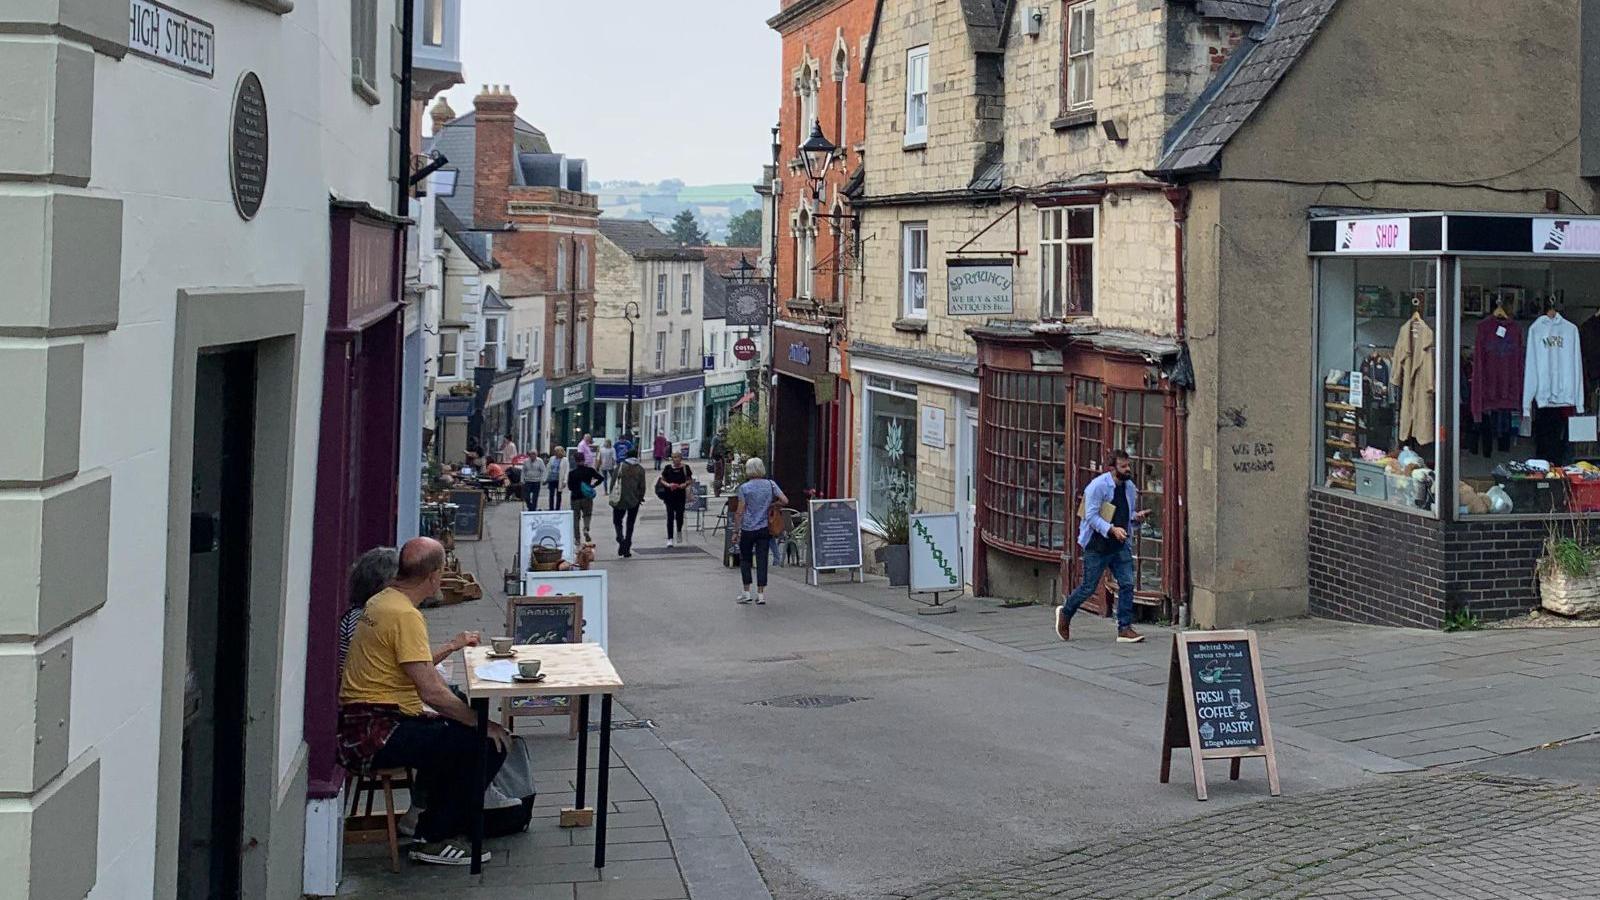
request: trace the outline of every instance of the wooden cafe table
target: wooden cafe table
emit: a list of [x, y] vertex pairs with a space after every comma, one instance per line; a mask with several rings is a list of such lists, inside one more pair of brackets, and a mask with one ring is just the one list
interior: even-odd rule
[[[595, 868], [605, 867], [609, 769], [613, 695], [625, 686], [604, 651], [597, 643], [517, 645], [512, 648], [518, 660], [539, 658], [544, 679], [536, 683], [510, 683], [478, 679], [476, 668], [491, 661], [489, 645], [464, 648], [466, 694], [477, 716], [477, 729], [480, 741], [487, 740], [490, 701], [555, 696], [578, 697], [579, 723], [577, 742], [576, 809], [585, 809], [589, 707], [590, 695], [601, 695], [601, 703], [596, 801]], [[476, 793], [472, 836], [472, 874], [480, 874], [483, 836], [483, 791]], [[484, 761], [481, 753], [477, 760], [479, 784], [484, 782]]]

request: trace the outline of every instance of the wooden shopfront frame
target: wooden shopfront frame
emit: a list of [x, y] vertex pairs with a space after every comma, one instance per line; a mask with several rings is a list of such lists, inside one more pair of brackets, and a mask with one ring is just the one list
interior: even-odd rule
[[[974, 575], [980, 593], [986, 589], [988, 552], [998, 550], [1017, 557], [1058, 564], [1063, 594], [1082, 578], [1082, 561], [1076, 542], [1078, 525], [1077, 502], [1089, 480], [1106, 470], [1112, 437], [1125, 421], [1125, 409], [1113, 401], [1121, 395], [1133, 394], [1142, 397], [1142, 428], [1159, 425], [1161, 438], [1160, 495], [1156, 505], [1144, 506], [1154, 494], [1147, 471], [1138, 473], [1141, 505], [1159, 513], [1161, 552], [1159, 565], [1154, 571], [1142, 564], [1141, 541], [1136, 542], [1136, 604], [1165, 607], [1181, 596], [1184, 539], [1181, 515], [1181, 448], [1175, 441], [1180, 433], [1177, 396], [1161, 373], [1160, 364], [1149, 362], [1143, 354], [1096, 347], [1081, 338], [1016, 334], [1003, 336], [975, 330], [979, 353], [979, 488]], [[1032, 546], [1009, 539], [993, 531], [993, 491], [1004, 489], [1006, 482], [994, 476], [1009, 454], [996, 443], [1004, 432], [1008, 403], [994, 393], [1000, 375], [1013, 374], [1058, 374], [1062, 379], [1060, 402], [1064, 412], [1063, 496], [1055, 497], [1054, 512], [1063, 534], [1062, 548]], [[1110, 591], [1098, 591], [1085, 605], [1096, 614], [1108, 614]], [[1150, 422], [1152, 401], [1157, 422]]]

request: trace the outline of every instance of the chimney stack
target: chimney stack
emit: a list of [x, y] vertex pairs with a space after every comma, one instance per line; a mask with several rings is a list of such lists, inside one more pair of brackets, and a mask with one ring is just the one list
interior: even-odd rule
[[482, 91], [474, 98], [475, 120], [475, 190], [474, 219], [477, 227], [499, 227], [507, 221], [507, 198], [512, 179], [512, 167], [515, 163], [515, 113], [518, 103], [506, 85], [484, 85]]

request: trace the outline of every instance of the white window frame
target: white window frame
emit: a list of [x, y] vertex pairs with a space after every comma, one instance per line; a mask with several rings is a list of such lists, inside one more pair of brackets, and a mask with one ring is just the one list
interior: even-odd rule
[[667, 331], [657, 331], [655, 337], [654, 372], [662, 372], [665, 368]]
[[688, 369], [690, 361], [691, 330], [685, 328], [680, 334], [680, 368]]
[[498, 370], [504, 367], [505, 361], [505, 318], [501, 316], [485, 316], [484, 321], [484, 332], [481, 351], [488, 366]]
[[691, 313], [693, 309], [692, 300], [692, 273], [683, 273], [681, 276], [681, 312], [686, 313]]
[[904, 145], [909, 147], [926, 145], [928, 137], [929, 105], [929, 47], [925, 45], [908, 49], [906, 60]]
[[555, 324], [554, 341], [554, 359], [553, 372], [558, 375], [567, 372], [567, 323], [560, 321]]
[[846, 48], [841, 46], [836, 50], [834, 69], [834, 80], [837, 92], [836, 101], [836, 124], [838, 145], [843, 149], [847, 143], [847, 114], [848, 54]]
[[[902, 222], [901, 259], [901, 314], [903, 318], [927, 318], [928, 296], [928, 222]], [[919, 275], [922, 290], [919, 307], [915, 292]], [[920, 267], [916, 265], [916, 251], [919, 240], [921, 252]]]
[[445, 32], [445, 0], [424, 0], [423, 31], [423, 44], [432, 47], [443, 47]]
[[[902, 379], [886, 376], [866, 374], [866, 381], [862, 386], [862, 430], [868, 445], [861, 448], [858, 464], [857, 502], [863, 517], [862, 528], [874, 534], [881, 534], [871, 515], [872, 509], [871, 497], [874, 466], [870, 441], [875, 405], [875, 395], [911, 400], [915, 405], [919, 396], [919, 384]], [[903, 439], [913, 459], [910, 473], [913, 495], [916, 489], [917, 477], [916, 463], [917, 421], [910, 421], [904, 429]]]
[[815, 240], [816, 234], [815, 219], [809, 210], [802, 206], [797, 216], [796, 255], [796, 294], [798, 298], [811, 299], [815, 291]]
[[1065, 69], [1065, 93], [1066, 109], [1073, 111], [1093, 108], [1094, 102], [1095, 0], [1083, 0], [1067, 6], [1065, 18], [1066, 35], [1063, 65]]
[[588, 250], [586, 244], [581, 243], [578, 245], [577, 266], [577, 271], [576, 276], [578, 289], [583, 290], [588, 288]]
[[564, 292], [568, 290], [568, 262], [566, 244], [562, 239], [557, 244], [557, 269], [556, 282], [557, 290]]
[[580, 319], [577, 323], [576, 327], [574, 347], [575, 364], [574, 369], [580, 371], [587, 369], [589, 365], [589, 323], [587, 319]]
[[[1092, 314], [1098, 290], [1097, 240], [1098, 232], [1098, 206], [1064, 206], [1040, 209], [1040, 319], [1060, 319], [1070, 312]], [[1072, 275], [1070, 249], [1074, 246], [1090, 246], [1090, 291], [1088, 309], [1070, 310], [1068, 302]], [[1087, 238], [1070, 236], [1070, 213], [1085, 211], [1091, 214], [1091, 234]]]
[[542, 328], [535, 328], [531, 330], [531, 335], [529, 345], [529, 363], [535, 366], [540, 364], [542, 356]]
[[378, 45], [378, 0], [350, 0], [351, 20], [351, 66], [352, 88], [373, 104], [382, 101], [377, 91], [379, 58]]
[[440, 341], [438, 371], [438, 377], [452, 379], [460, 377], [459, 365], [460, 341], [460, 333], [453, 330], [445, 330], [440, 332]]
[[655, 310], [658, 315], [666, 315], [668, 310], [667, 303], [668, 277], [665, 273], [659, 273], [657, 277], [656, 303]]
[[799, 121], [800, 129], [797, 146], [808, 140], [818, 119], [818, 106], [819, 92], [817, 88], [819, 80], [808, 63], [802, 69], [800, 80], [800, 113]]

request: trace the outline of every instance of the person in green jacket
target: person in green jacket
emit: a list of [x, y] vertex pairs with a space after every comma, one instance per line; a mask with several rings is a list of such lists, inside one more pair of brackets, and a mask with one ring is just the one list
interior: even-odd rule
[[629, 447], [626, 458], [620, 462], [617, 472], [617, 488], [611, 501], [618, 545], [618, 555], [625, 558], [632, 556], [631, 548], [636, 520], [646, 492], [646, 474], [639, 461], [637, 447]]

